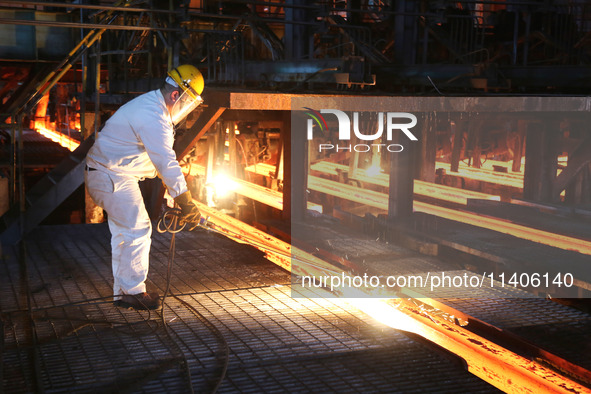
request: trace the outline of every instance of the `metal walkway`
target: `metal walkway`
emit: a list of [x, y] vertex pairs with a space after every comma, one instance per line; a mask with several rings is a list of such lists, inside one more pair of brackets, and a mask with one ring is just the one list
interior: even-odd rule
[[[177, 255], [173, 269], [171, 291], [180, 298], [167, 298], [164, 309], [168, 330], [163, 327], [158, 313], [139, 312], [114, 307], [110, 301], [91, 300], [111, 294], [109, 238], [107, 225], [40, 226], [26, 238], [26, 261], [33, 314], [27, 314], [26, 280], [13, 251], [5, 248], [0, 266], [0, 306], [3, 336], [0, 374], [4, 392], [182, 392], [212, 392], [228, 360], [226, 375], [219, 388], [221, 392], [496, 392], [494, 388], [465, 371], [457, 360], [365, 316], [360, 312], [323, 299], [291, 298], [290, 274], [266, 261], [257, 250], [204, 231], [177, 234]], [[149, 287], [164, 290], [169, 236], [154, 234]], [[224, 339], [209, 328], [207, 322], [180, 301], [186, 301], [217, 328]], [[224, 342], [230, 351], [227, 357]]]

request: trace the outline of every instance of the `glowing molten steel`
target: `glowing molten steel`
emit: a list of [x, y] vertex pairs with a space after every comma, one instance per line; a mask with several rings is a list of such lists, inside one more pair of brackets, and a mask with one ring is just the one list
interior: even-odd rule
[[50, 130], [42, 126], [38, 123], [36, 123], [35, 128], [38, 133], [67, 149], [73, 152], [80, 144], [80, 142], [66, 135], [59, 132]]
[[341, 300], [353, 306], [382, 323], [393, 328], [414, 333], [427, 339], [462, 358], [466, 363], [468, 371], [500, 389], [506, 392], [553, 393], [563, 392], [574, 393], [589, 392], [585, 387], [535, 362], [514, 353], [502, 347], [459, 326], [450, 323], [436, 316], [432, 316], [407, 305], [402, 300], [399, 306], [393, 304], [394, 300], [360, 298], [356, 299]]

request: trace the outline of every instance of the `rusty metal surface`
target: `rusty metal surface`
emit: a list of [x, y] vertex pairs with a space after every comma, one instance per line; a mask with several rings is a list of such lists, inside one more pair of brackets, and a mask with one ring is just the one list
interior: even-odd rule
[[[374, 111], [378, 109], [421, 112], [441, 111], [448, 112], [522, 112], [543, 113], [551, 111], [556, 112], [579, 112], [584, 116], [591, 108], [591, 97], [545, 97], [541, 96], [521, 97], [433, 97], [360, 95], [336, 95], [284, 93], [229, 90], [209, 88], [204, 95], [205, 100], [209, 103], [231, 109], [244, 110], [290, 110], [293, 98], [305, 99], [310, 108], [320, 108], [326, 105], [326, 98], [339, 98], [339, 109], [357, 111]], [[363, 100], [358, 99], [363, 96]]]
[[[260, 252], [211, 233], [196, 232], [177, 234], [177, 257], [173, 271], [172, 290], [201, 313], [221, 331], [230, 349], [229, 366], [219, 392], [317, 392], [324, 391], [369, 392], [496, 392], [494, 388], [466, 372], [461, 365], [396, 331], [365, 317], [359, 312], [322, 299], [295, 299], [290, 296], [289, 273], [261, 258]], [[166, 299], [165, 315], [172, 336], [163, 331], [157, 315], [116, 308], [110, 302], [87, 301], [110, 293], [109, 236], [105, 224], [40, 227], [27, 240], [27, 260], [32, 298], [34, 327], [27, 325], [22, 275], [12, 251], [4, 250], [4, 262], [0, 266], [0, 307], [5, 335], [2, 358], [3, 378], [2, 387], [5, 392], [29, 392], [42, 389], [48, 392], [95, 392], [99, 391], [189, 392], [189, 379], [184, 365], [190, 370], [191, 383], [195, 392], [209, 392], [220, 374], [223, 362], [222, 343], [193, 312], [176, 299]], [[152, 251], [149, 288], [164, 288], [169, 237], [155, 233]], [[31, 347], [33, 332], [37, 336], [38, 347]]]

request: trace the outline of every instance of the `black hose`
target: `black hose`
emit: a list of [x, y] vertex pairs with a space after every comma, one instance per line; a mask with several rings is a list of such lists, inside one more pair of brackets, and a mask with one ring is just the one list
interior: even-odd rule
[[[212, 392], [216, 393], [225, 378], [229, 362], [230, 353], [228, 344], [223, 335], [208, 319], [193, 306], [170, 291], [172, 268], [174, 262], [175, 248], [175, 235], [184, 229], [186, 224], [179, 221], [181, 210], [174, 208], [164, 212], [159, 221], [157, 229], [162, 233], [167, 232], [172, 234], [168, 257], [166, 281], [166, 287], [162, 299], [162, 305], [160, 311], [160, 320], [167, 336], [176, 349], [182, 356], [182, 365], [185, 371], [188, 382], [190, 393], [194, 393], [193, 383], [187, 358], [177, 342], [172, 336], [165, 318], [164, 307], [165, 301], [168, 295], [172, 296], [195, 314], [221, 343], [223, 349], [224, 365]], [[33, 308], [32, 299], [28, 278], [24, 241], [21, 241], [20, 259], [26, 282], [27, 309], [14, 311], [27, 313], [33, 343], [29, 346], [24, 346], [31, 352], [32, 368], [35, 375], [35, 391], [43, 392], [40, 360], [38, 354], [40, 346], [60, 340], [60, 338], [40, 343], [36, 334], [34, 314], [43, 311], [77, 305], [87, 305], [91, 302], [97, 304], [112, 302], [113, 295], [83, 300], [49, 307]], [[136, 324], [151, 323], [152, 311], [148, 309], [148, 314], [146, 318], [137, 322], [82, 319], [67, 319], [81, 321], [81, 325], [68, 332], [66, 336], [74, 333], [90, 325], [107, 325], [112, 328], [131, 327]], [[158, 328], [158, 324], [147, 332], [122, 332], [129, 335], [139, 336], [154, 334]], [[5, 345], [3, 341], [0, 345], [0, 350], [5, 350]], [[45, 317], [49, 319], [60, 319], [60, 317]], [[0, 321], [0, 331], [3, 331], [3, 326]], [[0, 359], [0, 363], [4, 360]]]
[[[220, 375], [212, 391], [213, 394], [219, 389], [225, 377], [229, 363], [230, 352], [228, 343], [218, 328], [193, 306], [170, 291], [172, 268], [174, 261], [176, 239], [176, 234], [186, 227], [186, 223], [180, 222], [180, 210], [175, 208], [165, 210], [158, 222], [157, 230], [161, 232], [167, 232], [171, 233], [171, 241], [169, 249], [166, 282], [166, 288], [162, 298], [161, 319], [167, 334], [178, 350], [183, 352], [173, 339], [168, 329], [168, 326], [165, 320], [164, 306], [166, 298], [169, 294], [193, 312], [218, 339], [222, 345], [224, 353], [224, 364]], [[194, 394], [189, 365], [185, 358], [185, 365], [186, 371], [190, 384], [190, 392]]]

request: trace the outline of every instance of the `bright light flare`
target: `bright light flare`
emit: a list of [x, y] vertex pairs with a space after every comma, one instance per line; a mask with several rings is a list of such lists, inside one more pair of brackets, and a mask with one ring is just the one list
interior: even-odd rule
[[214, 177], [211, 183], [213, 187], [218, 198], [227, 196], [230, 193], [236, 190], [237, 186], [236, 182], [226, 175], [227, 174], [219, 173], [214, 176]]
[[397, 298], [380, 298], [368, 297], [366, 293], [357, 288], [350, 288], [342, 297], [334, 298], [328, 298], [341, 307], [347, 310], [352, 307], [358, 309], [382, 324], [395, 329], [412, 332], [421, 336], [421, 325], [414, 319], [400, 310], [396, 303]]
[[366, 169], [365, 174], [369, 177], [375, 177], [379, 175], [381, 171], [381, 169], [379, 166], [375, 165], [372, 165]]
[[345, 298], [338, 301], [352, 306], [360, 310], [377, 321], [392, 328], [421, 335], [420, 325], [413, 319], [390, 303], [388, 299], [362, 298]]

